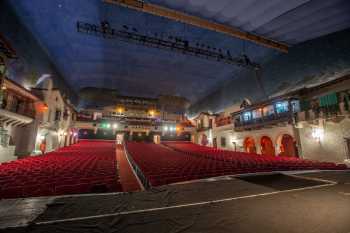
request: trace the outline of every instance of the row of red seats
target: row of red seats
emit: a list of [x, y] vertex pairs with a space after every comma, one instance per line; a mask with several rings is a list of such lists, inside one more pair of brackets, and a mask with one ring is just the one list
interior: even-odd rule
[[236, 174], [240, 170], [232, 164], [226, 163], [222, 161], [209, 160], [203, 157], [190, 156], [183, 153], [172, 150], [164, 146], [151, 143], [128, 142], [126, 145], [128, 153], [130, 154], [133, 160], [141, 170], [152, 186], [162, 185], [172, 183], [217, 176]]
[[88, 193], [94, 192], [121, 191], [121, 186], [118, 180], [115, 147], [113, 142], [102, 141], [98, 142], [94, 141], [82, 141], [80, 143], [51, 152], [44, 155], [28, 157], [0, 165], [0, 198], [10, 198], [42, 196]]
[[346, 169], [346, 165], [342, 164], [338, 164], [327, 162], [320, 162], [301, 159], [293, 157], [270, 156], [241, 152], [237, 152], [225, 150], [209, 147], [199, 145], [188, 142], [164, 142], [164, 146], [165, 145], [173, 149], [187, 154], [206, 158], [240, 165], [240, 167], [246, 167], [259, 168], [262, 170], [301, 170], [316, 169], [331, 170]]

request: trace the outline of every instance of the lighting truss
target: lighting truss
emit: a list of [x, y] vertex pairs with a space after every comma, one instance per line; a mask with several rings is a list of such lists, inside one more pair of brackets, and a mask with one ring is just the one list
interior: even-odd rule
[[151, 36], [142, 34], [138, 32], [134, 27], [132, 31], [125, 25], [123, 30], [118, 30], [111, 28], [108, 22], [104, 21], [99, 25], [83, 22], [78, 21], [76, 25], [78, 33], [83, 33], [89, 35], [101, 37], [108, 39], [115, 39], [126, 42], [140, 45], [149, 47], [171, 51], [180, 53], [186, 55], [188, 55], [219, 62], [242, 67], [250, 69], [258, 70], [262, 67], [257, 63], [252, 62], [247, 55], [243, 55], [239, 57], [232, 57], [228, 50], [226, 54], [219, 52], [203, 48], [199, 48], [198, 42], [196, 47], [192, 46], [190, 42], [185, 40], [180, 39], [175, 37], [167, 37], [170, 39], [159, 38], [155, 33], [155, 36]]

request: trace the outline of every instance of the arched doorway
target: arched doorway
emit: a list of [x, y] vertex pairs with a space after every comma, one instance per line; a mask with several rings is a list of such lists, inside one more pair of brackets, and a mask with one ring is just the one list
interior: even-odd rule
[[267, 136], [263, 136], [260, 141], [261, 147], [261, 154], [264, 155], [274, 156], [275, 154], [275, 150], [272, 140]]
[[255, 140], [251, 137], [247, 137], [244, 141], [244, 146], [245, 152], [250, 153], [256, 153], [256, 149]]
[[201, 145], [202, 145], [206, 146], [208, 143], [208, 139], [206, 134], [203, 134], [201, 138]]
[[292, 136], [287, 134], [283, 134], [280, 140], [280, 156], [293, 157], [298, 157], [295, 142]]

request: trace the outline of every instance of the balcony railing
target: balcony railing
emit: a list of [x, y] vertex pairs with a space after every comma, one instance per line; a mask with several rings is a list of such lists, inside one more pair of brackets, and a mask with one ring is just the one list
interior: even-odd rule
[[230, 117], [218, 117], [215, 121], [216, 127], [220, 127], [232, 124], [232, 118]]
[[201, 131], [205, 131], [211, 129], [211, 127], [207, 126], [208, 127], [201, 126], [197, 126], [196, 130], [200, 132]]
[[32, 118], [35, 118], [35, 113], [34, 104], [30, 102], [21, 102], [10, 100], [9, 98], [5, 98], [2, 104], [2, 106], [0, 106], [0, 109], [6, 110], [14, 113]]
[[234, 126], [235, 130], [242, 130], [254, 128], [261, 128], [270, 125], [277, 124], [283, 122], [288, 122], [292, 121], [293, 113], [289, 111], [287, 112], [278, 113], [253, 119], [246, 121], [241, 121], [237, 119], [234, 123]]
[[331, 119], [333, 118], [345, 116], [350, 114], [350, 107], [344, 102], [340, 102], [339, 104], [331, 106], [305, 110], [305, 111], [298, 112], [297, 116], [296, 117], [296, 121], [300, 122], [301, 121], [310, 121], [320, 119]]

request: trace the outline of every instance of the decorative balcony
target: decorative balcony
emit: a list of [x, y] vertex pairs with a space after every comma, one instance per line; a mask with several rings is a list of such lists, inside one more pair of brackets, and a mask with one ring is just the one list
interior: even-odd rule
[[320, 107], [299, 112], [296, 116], [296, 121], [299, 122], [309, 122], [320, 119], [331, 120], [340, 120], [347, 116], [350, 116], [350, 110], [349, 103], [341, 102], [339, 103], [331, 106], [325, 107]]
[[234, 123], [234, 127], [235, 131], [256, 130], [256, 129], [265, 128], [269, 128], [275, 125], [279, 125], [283, 124], [283, 125], [294, 122], [293, 121], [294, 112], [288, 111], [287, 112], [277, 113], [272, 114], [267, 116], [263, 116], [258, 118], [252, 119], [245, 121], [241, 121], [240, 118], [236, 118], [235, 122]]
[[18, 98], [11, 94], [9, 94], [5, 96], [1, 109], [24, 116], [30, 117], [31, 118], [35, 118], [35, 113], [34, 104], [31, 102], [24, 100], [19, 100]]
[[6, 125], [10, 125], [19, 126], [31, 123], [35, 117], [35, 109], [33, 100], [21, 96], [14, 92], [10, 90], [6, 90], [5, 94], [4, 94], [2, 103], [0, 107], [0, 121], [6, 124]]
[[228, 126], [232, 124], [232, 117], [230, 116], [226, 117], [218, 117], [215, 119], [215, 123], [216, 127], [219, 127]]

